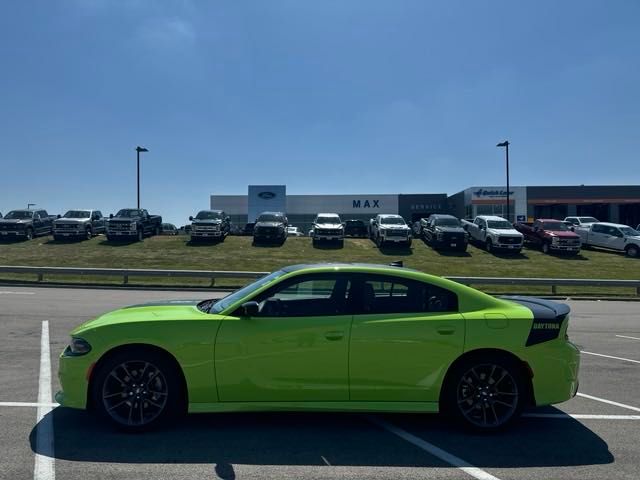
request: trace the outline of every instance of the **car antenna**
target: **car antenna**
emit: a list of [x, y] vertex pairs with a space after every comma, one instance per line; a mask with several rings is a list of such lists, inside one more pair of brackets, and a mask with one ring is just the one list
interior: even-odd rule
[[388, 264], [391, 266], [394, 267], [403, 267], [403, 261], [401, 260], [396, 260], [398, 261], [394, 261]]

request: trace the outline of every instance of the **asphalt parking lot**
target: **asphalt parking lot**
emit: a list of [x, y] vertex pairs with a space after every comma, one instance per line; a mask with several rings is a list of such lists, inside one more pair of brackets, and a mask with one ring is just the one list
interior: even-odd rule
[[50, 396], [60, 388], [57, 379], [57, 357], [66, 345], [70, 329], [92, 316], [123, 305], [168, 298], [203, 298], [212, 294], [197, 292], [138, 291], [0, 287], [0, 479], [37, 479], [132, 478], [140, 479], [279, 478], [312, 479], [318, 478], [469, 479], [637, 479], [640, 465], [640, 302], [567, 301], [573, 309], [569, 334], [583, 352], [579, 396], [556, 407], [532, 410], [509, 431], [491, 435], [478, 435], [458, 430], [436, 415], [280, 414], [229, 414], [191, 415], [179, 425], [140, 435], [124, 435], [94, 421], [88, 413], [56, 407]]

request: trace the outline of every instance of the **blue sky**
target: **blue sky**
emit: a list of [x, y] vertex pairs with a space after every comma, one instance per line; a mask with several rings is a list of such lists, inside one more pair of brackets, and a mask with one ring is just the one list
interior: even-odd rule
[[507, 137], [512, 143], [512, 184], [638, 184], [640, 140], [640, 1], [428, 1], [324, 0], [320, 1], [26, 0], [1, 3], [0, 29], [0, 212], [25, 207], [28, 201], [57, 214], [73, 207], [98, 207], [106, 213], [135, 204], [135, 145], [144, 145], [151, 151], [143, 157], [142, 205], [180, 225], [199, 208], [207, 208], [210, 194], [246, 193], [247, 184], [287, 183], [289, 193], [454, 193], [471, 185], [496, 185], [504, 181], [503, 152], [494, 145]]

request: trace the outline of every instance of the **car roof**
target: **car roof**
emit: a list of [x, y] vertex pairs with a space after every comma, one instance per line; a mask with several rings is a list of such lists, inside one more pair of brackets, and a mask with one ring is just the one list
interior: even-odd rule
[[453, 215], [449, 214], [433, 214], [429, 215], [429, 217], [440, 218], [452, 218], [456, 219], [458, 218]]
[[485, 215], [479, 215], [478, 218], [481, 218], [485, 220], [507, 220], [504, 218], [499, 216]]
[[339, 214], [335, 213], [318, 213], [317, 216], [332, 216], [339, 217]]
[[208, 212], [219, 213], [223, 212], [223, 210], [215, 209], [204, 209], [206, 210], [201, 210], [197, 213]]
[[286, 215], [282, 212], [274, 211], [263, 211], [265, 212], [261, 212], [258, 216], [269, 214], [272, 215], [279, 215], [283, 216]]
[[415, 272], [422, 273], [417, 270], [404, 267], [393, 266], [386, 264], [357, 263], [337, 262], [328, 262], [326, 263], [302, 264], [297, 264], [284, 267], [281, 270], [288, 273], [297, 271], [313, 269], [321, 269], [329, 271], [333, 270], [352, 271], [358, 271], [364, 269], [380, 269], [387, 270], [391, 272]]
[[402, 218], [401, 215], [395, 214], [379, 214], [380, 217], [389, 218], [395, 218], [399, 217]]
[[539, 218], [535, 220], [537, 221], [544, 222], [563, 222], [563, 220], [560, 220], [548, 218]]

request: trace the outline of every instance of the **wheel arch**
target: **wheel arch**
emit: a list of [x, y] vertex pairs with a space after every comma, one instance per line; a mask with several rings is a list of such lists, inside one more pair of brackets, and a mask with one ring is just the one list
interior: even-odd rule
[[440, 391], [439, 399], [440, 411], [446, 411], [447, 407], [445, 400], [448, 388], [450, 387], [451, 377], [457, 366], [466, 361], [472, 359], [477, 359], [501, 357], [514, 362], [519, 368], [527, 390], [525, 393], [526, 406], [536, 405], [532, 380], [533, 376], [533, 372], [528, 363], [509, 351], [497, 348], [480, 348], [466, 352], [461, 355], [453, 362], [449, 366], [443, 380]]
[[115, 355], [128, 350], [145, 351], [152, 352], [161, 355], [171, 362], [176, 369], [182, 389], [182, 400], [184, 408], [188, 407], [189, 395], [186, 379], [182, 367], [174, 355], [165, 349], [156, 345], [144, 343], [133, 343], [129, 344], [125, 344], [114, 347], [107, 351], [100, 357], [91, 370], [88, 383], [87, 394], [87, 410], [93, 409], [93, 396], [92, 394], [97, 371], [108, 359]]

